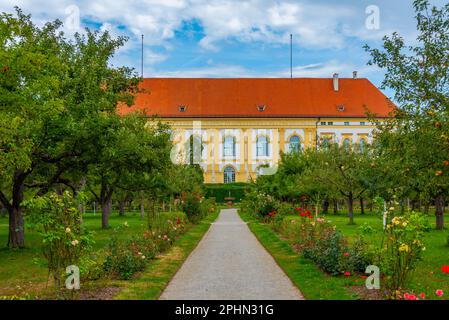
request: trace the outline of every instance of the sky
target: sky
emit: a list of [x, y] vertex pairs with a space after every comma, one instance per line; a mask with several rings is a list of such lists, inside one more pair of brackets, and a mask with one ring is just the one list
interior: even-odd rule
[[[359, 77], [366, 77], [379, 87], [384, 77], [383, 71], [367, 64], [370, 58], [363, 48], [365, 44], [380, 48], [382, 37], [395, 31], [400, 33], [410, 45], [417, 39], [412, 0], [301, 0], [281, 1], [259, 0], [81, 0], [0, 0], [0, 11], [12, 13], [17, 5], [26, 13], [30, 13], [36, 24], [41, 25], [49, 20], [60, 19], [64, 24], [64, 30], [69, 38], [76, 32], [83, 32], [84, 28], [107, 30], [115, 37], [123, 35], [129, 38], [125, 46], [120, 49], [111, 62], [115, 66], [127, 65], [141, 72], [141, 35], [144, 34], [144, 77], [290, 77], [290, 33], [293, 38], [293, 77], [331, 77], [336, 72], [341, 77], [351, 77], [353, 71], [358, 71]], [[383, 93], [392, 98], [393, 92], [386, 88]], [[435, 4], [440, 5], [448, 0], [433, 0]]]

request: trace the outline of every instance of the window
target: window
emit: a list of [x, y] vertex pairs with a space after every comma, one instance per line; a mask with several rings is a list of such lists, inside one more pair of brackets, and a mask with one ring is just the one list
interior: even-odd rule
[[257, 156], [268, 156], [268, 140], [266, 136], [259, 136], [257, 139]]
[[231, 136], [226, 136], [228, 137], [225, 137], [223, 146], [224, 150], [223, 149], [224, 156], [228, 156], [233, 157], [235, 156], [235, 138]]
[[187, 149], [188, 162], [190, 165], [197, 164], [201, 163], [203, 147], [202, 141], [201, 137], [191, 135], [188, 142]]
[[361, 127], [362, 126], [365, 126], [367, 124], [364, 122], [360, 122]]
[[258, 105], [257, 108], [259, 112], [261, 112], [265, 111], [266, 107], [266, 105]]
[[184, 105], [180, 105], [179, 107], [179, 111], [181, 112], [185, 112], [187, 108], [188, 107]]
[[330, 142], [328, 138], [324, 138], [322, 141], [321, 146], [322, 144], [323, 149], [328, 149], [329, 147]]
[[330, 125], [333, 125], [333, 122], [329, 122], [326, 124]]
[[235, 181], [235, 171], [233, 167], [232, 167], [229, 166], [224, 169], [224, 182], [225, 184], [230, 183], [234, 183]]
[[289, 143], [290, 147], [290, 152], [293, 153], [298, 153], [300, 151], [301, 147], [301, 142], [299, 137], [297, 136], [292, 136], [290, 139]]
[[321, 122], [321, 125], [325, 126], [326, 124], [326, 122]]
[[351, 139], [348, 138], [344, 139], [344, 140], [343, 144], [346, 151], [349, 151], [351, 144], [350, 140]]
[[344, 122], [344, 123], [345, 126], [349, 126], [350, 124], [350, 122]]
[[365, 151], [366, 141], [363, 137], [362, 140], [361, 138], [359, 142], [360, 152], [364, 153], [363, 152]]

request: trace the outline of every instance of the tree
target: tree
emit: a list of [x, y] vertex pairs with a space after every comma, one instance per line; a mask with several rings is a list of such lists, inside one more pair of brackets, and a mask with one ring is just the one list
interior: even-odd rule
[[167, 126], [155, 120], [148, 122], [148, 120], [140, 114], [132, 114], [125, 116], [116, 115], [108, 117], [104, 126], [99, 124], [100, 129], [106, 134], [100, 136], [98, 151], [96, 155], [97, 161], [89, 164], [88, 185], [89, 189], [100, 204], [102, 209], [102, 228], [109, 228], [108, 218], [111, 212], [112, 196], [115, 190], [120, 189], [134, 192], [154, 189], [165, 183], [161, 174], [170, 162], [170, 151], [171, 147], [170, 136]]
[[43, 195], [56, 185], [71, 183], [67, 179], [78, 175], [68, 175], [69, 171], [83, 172], [89, 163], [96, 160], [98, 134], [97, 125], [110, 115], [115, 114], [118, 102], [131, 104], [139, 81], [130, 68], [114, 68], [109, 66], [108, 61], [118, 47], [124, 44], [125, 38], [111, 39], [108, 33], [87, 32], [86, 36], [75, 35], [75, 41], [67, 41], [58, 30], [62, 23], [58, 21], [45, 24], [41, 29], [32, 23], [30, 15], [24, 15], [20, 9], [16, 8], [16, 16], [5, 13], [0, 14], [0, 175], [0, 201], [9, 213], [9, 229], [8, 246], [13, 247], [24, 247], [25, 243], [22, 205], [26, 192], [31, 198], [34, 194]]
[[400, 159], [402, 167], [408, 170], [407, 175], [416, 180], [406, 186], [408, 188], [414, 185], [418, 187], [419, 191], [431, 195], [436, 201], [436, 226], [438, 230], [444, 228], [443, 210], [444, 196], [448, 193], [449, 183], [447, 178], [449, 173], [449, 3], [440, 8], [430, 5], [429, 0], [415, 0], [413, 4], [416, 14], [417, 27], [418, 33], [417, 44], [413, 46], [406, 46], [403, 38], [395, 32], [389, 37], [384, 37], [382, 49], [375, 49], [365, 46], [366, 50], [371, 54], [372, 58], [369, 64], [374, 64], [386, 70], [386, 75], [381, 88], [389, 87], [395, 91], [394, 98], [398, 105], [391, 120], [379, 126], [379, 137], [386, 142], [390, 152], [396, 160]]
[[369, 156], [367, 152], [361, 152], [353, 148], [335, 143], [331, 143], [326, 148], [322, 148], [312, 153], [313, 160], [311, 162], [311, 167], [308, 172], [309, 180], [327, 189], [330, 194], [340, 193], [347, 201], [349, 222], [354, 224], [354, 213], [353, 211], [354, 199], [361, 198], [370, 186], [367, 182], [366, 178], [366, 174], [368, 170]]

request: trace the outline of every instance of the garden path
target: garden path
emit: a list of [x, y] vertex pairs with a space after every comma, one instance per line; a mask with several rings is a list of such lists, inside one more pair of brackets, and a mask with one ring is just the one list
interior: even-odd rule
[[303, 296], [252, 233], [246, 224], [238, 215], [236, 209], [223, 209], [217, 219], [195, 249], [190, 255], [168, 285], [160, 297], [161, 300], [227, 300], [302, 300]]

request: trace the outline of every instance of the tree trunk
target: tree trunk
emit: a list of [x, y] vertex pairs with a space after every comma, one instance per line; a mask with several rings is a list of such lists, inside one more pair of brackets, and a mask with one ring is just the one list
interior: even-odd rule
[[102, 186], [102, 187], [100, 199], [100, 203], [102, 211], [102, 228], [105, 229], [109, 228], [109, 217], [111, 213], [112, 207], [112, 195], [113, 191], [112, 190], [108, 185]]
[[365, 214], [364, 205], [364, 201], [363, 197], [360, 197], [360, 203], [361, 213], [362, 215]]
[[124, 216], [125, 214], [125, 200], [120, 200], [119, 203], [119, 216]]
[[9, 220], [9, 228], [8, 247], [15, 248], [22, 248], [25, 246], [24, 235], [24, 222], [21, 205], [24, 197], [24, 182], [27, 175], [26, 173], [18, 169], [14, 174], [14, 180], [12, 194], [12, 204], [8, 206]]
[[324, 200], [322, 205], [323, 209], [323, 214], [328, 214], [329, 206], [329, 202], [326, 198], [326, 200]]
[[443, 230], [444, 228], [444, 199], [443, 195], [440, 195], [436, 198], [435, 202], [435, 206], [436, 214], [435, 212], [436, 218], [436, 229], [439, 230]]
[[348, 211], [349, 223], [352, 224], [354, 223], [353, 204], [353, 200], [354, 202], [352, 191], [347, 198], [348, 202]]
[[336, 216], [338, 213], [338, 202], [335, 198], [333, 201], [333, 212]]
[[141, 219], [144, 219], [145, 215], [144, 199], [142, 197], [140, 207], [140, 215]]
[[21, 208], [19, 207], [11, 207], [9, 211], [9, 230], [8, 247], [15, 248], [22, 248], [25, 246], [24, 237], [24, 221]]

